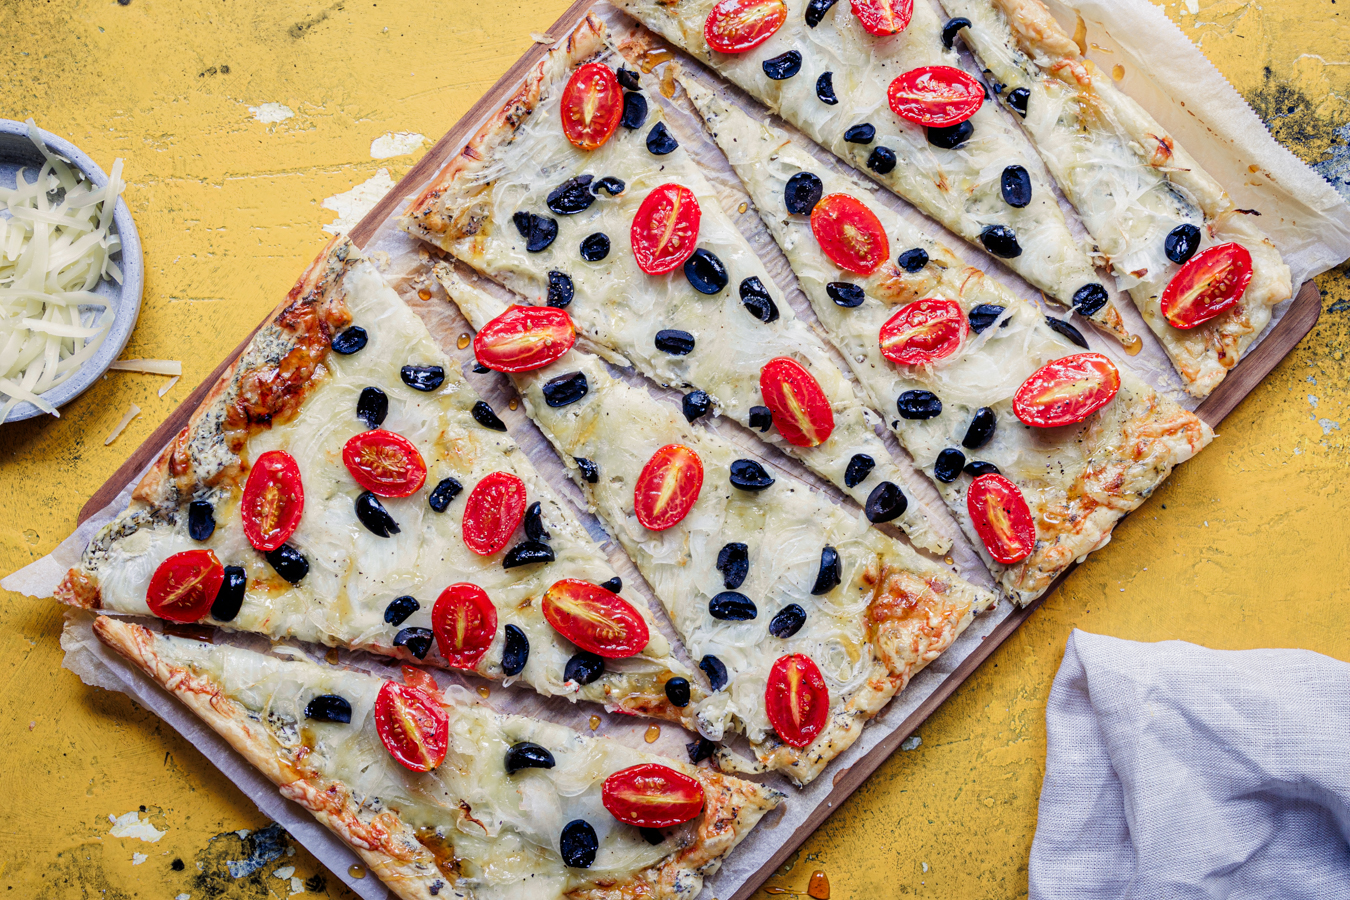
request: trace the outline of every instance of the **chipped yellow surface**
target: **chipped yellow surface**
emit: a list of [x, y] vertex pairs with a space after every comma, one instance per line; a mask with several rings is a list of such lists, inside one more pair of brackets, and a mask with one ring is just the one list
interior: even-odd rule
[[[62, 418], [0, 427], [0, 573], [9, 573], [46, 553], [69, 531], [84, 500], [273, 305], [326, 238], [320, 226], [337, 218], [322, 202], [386, 171], [396, 181], [422, 153], [373, 159], [372, 143], [388, 133], [440, 136], [566, 7], [562, 0], [523, 3], [252, 0], [0, 0], [0, 117], [33, 118], [107, 164], [117, 155], [126, 159], [127, 195], [146, 245], [145, 305], [126, 357], [180, 359], [184, 379], [161, 400], [162, 377], [115, 372], [63, 410]], [[1140, 640], [1185, 639], [1221, 648], [1300, 646], [1350, 660], [1345, 603], [1350, 422], [1350, 284], [1343, 271], [1323, 276], [1324, 316], [1314, 332], [1226, 422], [1215, 445], [1183, 468], [920, 730], [920, 747], [897, 754], [814, 836], [775, 885], [804, 891], [813, 869], [828, 871], [835, 898], [1023, 896], [1044, 756], [1044, 704], [1068, 634], [1074, 627]], [[17, 898], [246, 898], [349, 895], [306, 854], [272, 833], [235, 835], [268, 821], [183, 739], [122, 696], [86, 688], [59, 667], [60, 611], [52, 604], [5, 593], [0, 612], [0, 882]], [[1181, 0], [1165, 8], [1294, 150], [1330, 177], [1350, 180], [1350, 5], [1323, 0], [1266, 0], [1262, 4]], [[155, 842], [109, 835], [114, 818], [131, 812], [165, 834]], [[102, 440], [131, 402], [144, 412], [107, 448]], [[251, 858], [268, 862], [237, 880], [225, 864]], [[402, 137], [381, 142], [379, 153], [407, 145]]]

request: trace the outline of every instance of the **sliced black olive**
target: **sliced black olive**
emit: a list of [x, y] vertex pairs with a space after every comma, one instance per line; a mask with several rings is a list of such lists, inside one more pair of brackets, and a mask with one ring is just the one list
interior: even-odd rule
[[612, 197], [621, 194], [625, 189], [625, 182], [617, 177], [610, 176], [606, 176], [595, 182], [592, 187], [592, 192], [598, 196], [600, 191], [604, 190]]
[[[1005, 313], [1005, 307], [993, 304], [981, 304], [971, 309], [968, 314], [968, 319], [971, 329], [977, 333], [981, 333], [989, 327]], [[1005, 321], [1002, 326], [1006, 327], [1009, 322]]]
[[616, 72], [617, 79], [622, 87], [627, 90], [640, 90], [640, 85], [639, 76], [637, 72], [621, 67]]
[[918, 272], [927, 266], [930, 258], [927, 252], [922, 248], [913, 248], [900, 254], [896, 261], [899, 267], [910, 273]]
[[718, 691], [725, 687], [728, 681], [728, 675], [726, 667], [715, 655], [707, 654], [700, 660], [699, 667], [709, 679], [713, 691]]
[[796, 50], [790, 50], [778, 56], [763, 61], [762, 68], [768, 78], [772, 80], [785, 80], [795, 76], [800, 71], [802, 63], [802, 54]]
[[526, 212], [516, 212], [513, 217], [513, 221], [521, 236], [527, 240], [526, 248], [528, 252], [540, 252], [550, 246], [556, 238], [558, 231], [558, 225], [555, 220]]
[[1010, 165], [1003, 170], [1001, 178], [1001, 192], [1006, 203], [1015, 208], [1025, 208], [1031, 202], [1033, 190], [1030, 176], [1026, 168], [1020, 165]]
[[709, 602], [709, 613], [716, 619], [727, 621], [742, 621], [751, 620], [757, 617], [757, 608], [753, 601], [744, 595], [735, 591], [723, 591], [715, 595]]
[[683, 271], [687, 280], [694, 289], [706, 295], [714, 295], [726, 288], [729, 278], [726, 267], [716, 255], [700, 247], [684, 262]]
[[281, 578], [292, 584], [298, 584], [307, 574], [309, 570], [309, 564], [306, 558], [290, 544], [284, 544], [275, 550], [267, 552], [265, 556], [269, 563]]
[[663, 122], [659, 122], [649, 131], [646, 141], [647, 150], [654, 155], [667, 155], [679, 147], [678, 141], [671, 134]]
[[723, 546], [719, 552], [715, 568], [722, 573], [724, 586], [728, 589], [739, 588], [747, 576], [749, 567], [748, 548], [745, 543], [737, 542], [730, 542]]
[[559, 215], [573, 215], [584, 211], [590, 207], [595, 199], [590, 187], [593, 176], [585, 174], [566, 180], [547, 195], [546, 204], [550, 210]]
[[967, 120], [954, 125], [945, 127], [930, 127], [926, 129], [928, 142], [934, 146], [944, 149], [953, 149], [959, 147], [972, 137], [974, 130], [973, 124]]
[[996, 415], [990, 407], [981, 407], [975, 413], [961, 444], [968, 449], [978, 449], [988, 442], [994, 433], [996, 425]]
[[506, 432], [507, 428], [489, 404], [479, 399], [471, 409], [471, 414], [479, 424], [486, 428], [497, 431]]
[[546, 303], [547, 306], [561, 309], [568, 307], [574, 298], [575, 292], [574, 284], [570, 276], [560, 271], [549, 271], [548, 276], [549, 284]]
[[584, 479], [587, 483], [594, 484], [598, 483], [599, 475], [598, 465], [588, 458], [574, 457], [574, 461], [577, 465]]
[[852, 456], [846, 468], [844, 479], [845, 485], [850, 488], [855, 487], [868, 477], [876, 465], [875, 461], [871, 456], [859, 453]]
[[793, 636], [802, 628], [806, 620], [806, 612], [799, 604], [793, 603], [785, 607], [774, 616], [769, 625], [769, 633], [775, 637], [785, 639]]
[[441, 480], [429, 494], [428, 501], [430, 508], [437, 513], [444, 512], [452, 500], [463, 490], [462, 484], [451, 476]]
[[502, 664], [503, 674], [510, 676], [518, 675], [525, 667], [528, 660], [530, 650], [528, 640], [524, 632], [517, 625], [508, 624], [504, 626], [504, 646]]
[[784, 192], [786, 209], [792, 214], [809, 214], [819, 201], [823, 193], [823, 184], [820, 178], [811, 172], [801, 171], [791, 176], [787, 181]]
[[696, 764], [711, 757], [716, 750], [717, 746], [714, 742], [710, 741], [701, 737], [685, 746], [690, 759], [691, 763]]
[[368, 335], [365, 329], [359, 326], [351, 326], [332, 338], [331, 345], [333, 351], [342, 355], [351, 355], [361, 350], [367, 345]]
[[400, 371], [401, 380], [408, 386], [418, 391], [429, 392], [436, 390], [444, 382], [444, 370], [441, 366], [431, 365], [404, 365]]
[[902, 393], [897, 400], [897, 409], [902, 418], [910, 420], [924, 420], [934, 418], [942, 413], [942, 404], [939, 398], [930, 391], [920, 390], [910, 390]]
[[566, 662], [564, 675], [566, 680], [574, 681], [582, 685], [590, 684], [598, 679], [604, 674], [605, 666], [604, 659], [596, 654], [585, 651], [579, 651]]
[[192, 540], [199, 541], [206, 541], [211, 537], [215, 529], [214, 508], [210, 502], [202, 500], [194, 500], [189, 504], [188, 513], [188, 533]]
[[399, 626], [413, 614], [420, 609], [420, 602], [410, 595], [395, 597], [387, 606], [383, 616], [385, 622], [394, 626]]
[[551, 769], [557, 764], [550, 751], [538, 744], [526, 741], [522, 741], [512, 745], [508, 750], [505, 757], [505, 768], [508, 775], [513, 775], [521, 769], [528, 768]]
[[658, 350], [674, 355], [687, 355], [695, 348], [695, 339], [693, 335], [685, 331], [674, 329], [662, 329], [655, 335], [655, 345]]
[[954, 40], [961, 29], [971, 27], [971, 21], [963, 17], [956, 17], [947, 21], [942, 30], [942, 41], [945, 48], [949, 50], [953, 49]]
[[805, 13], [805, 21], [808, 26], [812, 28], [816, 27], [822, 20], [824, 16], [833, 6], [837, 0], [809, 0]]
[[473, 371], [477, 374], [485, 374], [493, 370], [479, 362], [474, 362]]
[[855, 308], [861, 305], [865, 299], [865, 293], [862, 287], [851, 283], [843, 282], [831, 282], [826, 285], [827, 294], [836, 305], [845, 308]]
[[358, 397], [356, 416], [370, 429], [378, 428], [386, 418], [389, 405], [388, 396], [382, 389], [372, 386], [366, 386]]
[[618, 594], [622, 588], [622, 577], [616, 576], [600, 584], [599, 586], [612, 593]]
[[538, 541], [549, 541], [550, 535], [545, 527], [542, 517], [542, 506], [538, 500], [528, 505], [524, 519], [524, 531], [531, 540]]
[[1197, 251], [1201, 238], [1201, 233], [1198, 227], [1189, 223], [1184, 223], [1173, 229], [1165, 238], [1165, 255], [1173, 262], [1179, 265], [1186, 263]]
[[897, 163], [897, 157], [893, 150], [884, 146], [877, 146], [872, 150], [866, 163], [869, 169], [880, 174], [887, 174], [893, 170]]
[[366, 529], [377, 536], [384, 538], [400, 533], [401, 529], [397, 523], [384, 507], [376, 495], [369, 491], [364, 491], [355, 500], [355, 513], [357, 518]]
[[648, 116], [648, 105], [646, 99], [641, 93], [631, 91], [625, 93], [623, 103], [623, 110], [620, 123], [623, 127], [634, 130], [645, 124]]
[[606, 258], [610, 251], [611, 245], [609, 237], [605, 233], [598, 232], [590, 235], [583, 239], [580, 245], [579, 252], [583, 260], [590, 262], [599, 262]]
[[543, 385], [542, 392], [547, 405], [553, 408], [563, 407], [579, 400], [587, 394], [589, 389], [588, 382], [584, 373], [574, 372], [552, 378]]
[[588, 869], [595, 860], [599, 844], [595, 830], [586, 820], [578, 819], [570, 822], [564, 827], [560, 842], [561, 855], [566, 867]]
[[1005, 258], [1015, 258], [1021, 255], [1022, 251], [1014, 230], [1006, 226], [1000, 225], [993, 225], [985, 227], [980, 235], [981, 242], [987, 251], [996, 257]]
[[874, 140], [876, 130], [874, 126], [868, 123], [861, 123], [850, 127], [844, 132], [844, 140], [851, 143], [868, 144]]
[[766, 432], [772, 425], [772, 412], [768, 407], [762, 406], [752, 406], [749, 413], [748, 424], [750, 428], [757, 429], [762, 433]]
[[507, 552], [502, 561], [503, 568], [507, 570], [521, 566], [552, 562], [555, 558], [554, 552], [548, 544], [534, 540], [526, 540], [517, 545]]
[[991, 463], [977, 460], [972, 460], [965, 465], [963, 471], [972, 477], [977, 477], [988, 474], [1000, 474], [999, 469]]
[[306, 704], [305, 715], [307, 719], [343, 724], [351, 723], [352, 707], [348, 700], [338, 695], [332, 694], [326, 694], [314, 697]]
[[421, 627], [410, 626], [400, 630], [393, 639], [393, 646], [398, 647], [404, 647], [416, 658], [420, 660], [425, 658], [431, 647], [434, 637], [433, 632], [429, 629]]
[[841, 583], [841, 567], [839, 555], [835, 548], [826, 545], [822, 551], [817, 578], [811, 590], [812, 595], [824, 595]]
[[1106, 289], [1098, 283], [1090, 283], [1080, 288], [1073, 294], [1072, 307], [1074, 311], [1086, 317], [1092, 316], [1104, 307], [1107, 303], [1109, 298]]
[[639, 831], [641, 835], [647, 843], [654, 846], [665, 842], [665, 836], [658, 828], [640, 827]]
[[752, 276], [743, 280], [739, 286], [739, 293], [741, 301], [750, 314], [765, 324], [778, 320], [779, 311], [771, 296], [761, 281], [756, 277]]
[[1028, 103], [1030, 96], [1030, 90], [1024, 87], [1019, 87], [1011, 91], [1007, 98], [1007, 105], [1024, 118], [1027, 113]]
[[1083, 348], [1089, 348], [1088, 344], [1081, 332], [1075, 327], [1066, 321], [1054, 317], [1046, 316], [1046, 322], [1050, 328], [1071, 342]]
[[733, 486], [746, 491], [761, 491], [771, 486], [775, 480], [758, 461], [746, 459], [737, 459], [730, 465], [730, 480]]
[[687, 420], [691, 422], [711, 412], [713, 407], [712, 401], [709, 395], [701, 390], [694, 390], [685, 395], [682, 401], [682, 411]]
[[222, 585], [211, 607], [210, 614], [213, 619], [222, 622], [232, 621], [240, 611], [246, 590], [246, 572], [241, 566], [225, 566]]
[[934, 478], [944, 483], [951, 483], [959, 476], [966, 462], [965, 454], [954, 448], [946, 448], [939, 453], [934, 465]]
[[681, 677], [674, 677], [667, 681], [663, 688], [667, 698], [673, 705], [679, 708], [684, 708], [691, 700], [691, 690], [689, 681]]
[[832, 78], [833, 72], [827, 71], [819, 76], [816, 83], [816, 94], [819, 100], [828, 105], [837, 105], [839, 102], [834, 89]]
[[875, 523], [889, 522], [903, 514], [907, 508], [908, 501], [901, 489], [892, 482], [884, 481], [870, 493], [865, 505], [865, 513], [869, 521]]

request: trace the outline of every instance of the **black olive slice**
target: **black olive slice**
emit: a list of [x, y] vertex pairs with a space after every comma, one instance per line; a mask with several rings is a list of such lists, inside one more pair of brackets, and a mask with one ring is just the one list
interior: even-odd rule
[[945, 483], [951, 483], [959, 476], [966, 462], [965, 454], [954, 448], [946, 448], [940, 452], [934, 464], [934, 477], [939, 481]]
[[639, 76], [637, 72], [621, 67], [616, 72], [617, 79], [622, 87], [627, 90], [640, 90], [640, 84]]
[[901, 489], [892, 482], [884, 481], [870, 493], [865, 505], [865, 513], [869, 521], [875, 523], [889, 522], [903, 514], [907, 508], [908, 501]]
[[607, 176], [596, 181], [592, 187], [592, 192], [598, 196], [600, 191], [604, 190], [612, 197], [621, 194], [625, 189], [625, 182], [617, 177]]
[[478, 400], [471, 409], [471, 414], [478, 423], [484, 427], [493, 430], [503, 432], [507, 431], [507, 427], [500, 419], [490, 405], [486, 401]]
[[578, 214], [589, 208], [595, 199], [590, 187], [593, 176], [585, 174], [567, 180], [548, 194], [546, 204], [551, 211], [562, 216]]
[[403, 647], [416, 658], [421, 660], [425, 658], [431, 647], [434, 637], [433, 632], [429, 629], [421, 627], [410, 626], [400, 630], [393, 639], [393, 646], [398, 647]]
[[[981, 333], [989, 327], [1005, 313], [1005, 307], [993, 304], [981, 304], [971, 309], [967, 316], [971, 329], [977, 333]], [[1003, 327], [1007, 326], [1008, 322], [1004, 321]]]
[[420, 609], [420, 602], [408, 594], [394, 598], [387, 606], [383, 614], [384, 622], [394, 626], [399, 626], [413, 614]]
[[472, 369], [477, 374], [485, 374], [493, 370], [488, 367], [476, 361]]
[[590, 262], [599, 262], [606, 258], [610, 251], [611, 245], [609, 237], [605, 233], [598, 232], [590, 235], [583, 239], [580, 245], [579, 252], [583, 260]]
[[596, 654], [585, 651], [579, 651], [566, 662], [564, 675], [565, 680], [572, 681], [582, 685], [593, 683], [604, 674], [605, 666], [604, 659]]
[[952, 126], [942, 127], [930, 127], [926, 129], [928, 142], [934, 146], [943, 149], [954, 149], [965, 143], [973, 136], [974, 128], [972, 123], [968, 120]]
[[1090, 283], [1078, 289], [1074, 294], [1072, 300], [1072, 307], [1074, 311], [1086, 317], [1090, 317], [1099, 311], [1107, 304], [1109, 297], [1105, 288], [1097, 283]]
[[711, 412], [713, 407], [712, 401], [709, 395], [701, 390], [694, 390], [685, 395], [682, 401], [682, 411], [687, 421], [691, 422]]
[[953, 49], [954, 40], [961, 29], [971, 27], [971, 22], [968, 18], [960, 17], [956, 17], [947, 21], [942, 30], [942, 40], [944, 47], [948, 50]]
[[744, 621], [751, 620], [757, 617], [757, 608], [753, 601], [744, 595], [735, 591], [723, 591], [715, 595], [709, 602], [709, 613], [716, 619], [727, 621]]
[[598, 838], [594, 828], [586, 820], [578, 819], [570, 822], [564, 827], [560, 841], [561, 856], [566, 866], [573, 868], [589, 868], [595, 860], [599, 845]]
[[290, 544], [284, 544], [274, 550], [266, 553], [265, 557], [278, 575], [291, 584], [297, 584], [308, 574], [309, 564], [306, 558]]
[[835, 92], [832, 79], [833, 73], [828, 71], [819, 76], [816, 83], [816, 94], [819, 100], [827, 105], [837, 105], [839, 102]]
[[547, 541], [551, 536], [545, 527], [542, 517], [542, 507], [540, 501], [535, 501], [528, 506], [524, 520], [524, 531], [531, 540], [538, 541]]
[[733, 461], [730, 467], [730, 480], [733, 486], [742, 490], [758, 492], [768, 488], [774, 483], [775, 479], [756, 461], [748, 459], [738, 459]]
[[897, 158], [894, 151], [884, 146], [877, 146], [872, 150], [866, 163], [869, 169], [880, 174], [887, 174], [894, 170], [897, 163]]
[[981, 407], [975, 413], [961, 444], [967, 449], [977, 449], [983, 446], [993, 436], [996, 425], [996, 415], [990, 407]]
[[584, 373], [574, 372], [555, 377], [544, 384], [542, 390], [547, 405], [553, 408], [563, 407], [579, 400], [588, 393], [589, 386]]
[[685, 746], [690, 759], [691, 763], [696, 764], [711, 757], [717, 749], [717, 745], [713, 742], [701, 737]]
[[869, 123], [862, 123], [849, 127], [844, 134], [844, 140], [851, 143], [865, 144], [869, 144], [874, 140], [876, 130], [874, 126]]
[[428, 504], [433, 511], [440, 513], [445, 511], [449, 504], [463, 489], [463, 485], [451, 476], [441, 480], [431, 492], [428, 497]]
[[822, 550], [817, 578], [811, 590], [811, 595], [824, 595], [841, 583], [841, 565], [839, 555], [835, 548], [826, 545]]
[[790, 214], [809, 214], [819, 201], [823, 193], [823, 183], [820, 178], [811, 172], [801, 171], [788, 178], [784, 191], [785, 204]]
[[522, 741], [511, 745], [505, 756], [505, 768], [508, 775], [513, 775], [521, 769], [528, 768], [551, 769], [557, 764], [550, 751], [538, 744], [526, 741]]
[[973, 460], [966, 464], [963, 471], [972, 477], [977, 477], [988, 474], [1000, 474], [1000, 470], [994, 465], [985, 461]]
[[646, 99], [642, 94], [635, 91], [625, 92], [623, 103], [623, 110], [620, 123], [623, 127], [633, 130], [640, 128], [645, 124], [648, 116], [648, 105]]
[[429, 392], [436, 390], [444, 382], [444, 370], [441, 366], [431, 365], [410, 365], [402, 366], [400, 372], [401, 380], [408, 386], [418, 391]]
[[510, 676], [518, 675], [525, 667], [528, 660], [530, 650], [528, 640], [524, 632], [516, 625], [508, 624], [504, 626], [504, 646], [502, 664], [503, 674]]
[[845, 485], [849, 488], [855, 487], [867, 478], [876, 465], [875, 460], [870, 455], [858, 453], [852, 456], [846, 468], [844, 479]]
[[749, 413], [748, 424], [750, 428], [757, 429], [762, 433], [767, 432], [772, 425], [772, 412], [768, 407], [762, 406], [752, 406]]
[[749, 567], [748, 546], [741, 542], [729, 542], [720, 549], [715, 567], [722, 573], [724, 586], [728, 589], [739, 588], [747, 576]]
[[980, 235], [980, 240], [987, 251], [997, 257], [1008, 259], [1020, 256], [1022, 251], [1014, 230], [1007, 226], [999, 225], [992, 225], [984, 228]]
[[1006, 203], [1015, 208], [1024, 208], [1030, 204], [1032, 198], [1033, 188], [1030, 176], [1026, 168], [1020, 165], [1010, 165], [1003, 170], [1001, 178], [1001, 193]]
[[1053, 330], [1071, 342], [1085, 349], [1089, 347], [1087, 341], [1078, 329], [1066, 321], [1054, 317], [1046, 316], [1046, 323]]
[[522, 566], [552, 562], [555, 558], [554, 552], [548, 544], [534, 540], [528, 540], [520, 543], [507, 552], [503, 558], [502, 567], [507, 570]]
[[809, 0], [804, 16], [806, 24], [812, 28], [816, 27], [822, 20], [824, 16], [833, 6], [837, 0]]
[[762, 68], [768, 78], [772, 80], [785, 80], [793, 77], [799, 73], [802, 65], [802, 54], [796, 50], [790, 50], [778, 56], [763, 61]]
[[526, 212], [516, 212], [513, 217], [513, 221], [521, 236], [526, 239], [526, 248], [528, 252], [540, 252], [549, 247], [557, 237], [558, 225], [555, 220]]
[[929, 254], [922, 248], [913, 248], [900, 254], [896, 261], [899, 267], [910, 273], [915, 273], [926, 267], [930, 259]]
[[191, 539], [199, 542], [208, 540], [214, 532], [216, 525], [214, 517], [214, 509], [211, 503], [204, 500], [194, 500], [189, 504], [188, 513], [188, 532]]
[[862, 287], [851, 283], [843, 282], [831, 282], [826, 285], [827, 294], [836, 305], [845, 308], [855, 308], [861, 305], [865, 299], [865, 293]]
[[1186, 263], [1197, 252], [1201, 239], [1201, 233], [1199, 228], [1193, 224], [1185, 223], [1176, 227], [1166, 236], [1164, 244], [1165, 253], [1169, 260], [1179, 265]]
[[332, 338], [331, 345], [333, 351], [342, 355], [351, 355], [361, 350], [367, 345], [368, 335], [365, 329], [359, 326], [351, 326]]
[[700, 660], [699, 667], [709, 679], [713, 691], [718, 691], [725, 687], [728, 681], [728, 675], [726, 667], [715, 655], [707, 654]]
[[574, 461], [577, 465], [584, 479], [587, 483], [594, 484], [598, 483], [599, 475], [598, 465], [588, 458], [574, 457]]
[[356, 416], [370, 429], [378, 428], [386, 418], [388, 411], [389, 403], [387, 394], [380, 388], [372, 386], [366, 386], [358, 397]]
[[574, 284], [570, 276], [558, 271], [549, 271], [548, 276], [549, 284], [546, 303], [547, 306], [561, 309], [568, 307], [574, 298], [575, 292]]
[[708, 295], [714, 295], [726, 288], [729, 278], [726, 267], [716, 255], [707, 250], [699, 248], [684, 262], [683, 269], [686, 278], [692, 287], [699, 292]]
[[332, 694], [326, 694], [313, 697], [305, 706], [305, 715], [307, 719], [343, 724], [350, 724], [352, 715], [352, 707], [348, 700], [338, 695]]
[[377, 536], [384, 538], [400, 533], [401, 529], [397, 523], [384, 507], [376, 495], [369, 491], [364, 491], [355, 500], [355, 514], [362, 525], [369, 531]]
[[902, 393], [897, 400], [897, 408], [901, 417], [908, 420], [924, 420], [934, 418], [942, 413], [942, 402], [933, 392], [922, 390], [910, 390]]
[[612, 593], [618, 594], [622, 588], [622, 577], [616, 576], [600, 584], [599, 586]]
[[646, 827], [640, 827], [639, 831], [641, 835], [647, 843], [654, 846], [664, 843], [666, 837], [659, 829]]
[[246, 590], [246, 572], [241, 566], [225, 566], [222, 585], [211, 607], [210, 614], [213, 619], [222, 622], [232, 621], [240, 611]]
[[649, 132], [646, 139], [647, 150], [654, 155], [667, 155], [679, 147], [678, 141], [671, 134], [663, 122], [658, 122]]
[[689, 681], [682, 677], [674, 677], [667, 681], [663, 688], [667, 698], [675, 707], [680, 708], [687, 706], [691, 698], [691, 689]]
[[806, 620], [806, 612], [799, 604], [793, 603], [785, 607], [774, 616], [769, 625], [769, 634], [782, 640], [793, 636], [802, 628]]
[[1024, 118], [1027, 113], [1028, 103], [1030, 96], [1030, 90], [1024, 87], [1019, 87], [1011, 91], [1007, 98], [1007, 105]]
[[755, 318], [764, 323], [770, 323], [778, 319], [779, 311], [771, 296], [761, 281], [756, 277], [752, 276], [743, 280], [739, 286], [739, 294], [743, 305]]
[[658, 350], [674, 355], [687, 355], [695, 348], [695, 339], [693, 335], [685, 331], [674, 329], [664, 329], [657, 332], [655, 339], [655, 345]]

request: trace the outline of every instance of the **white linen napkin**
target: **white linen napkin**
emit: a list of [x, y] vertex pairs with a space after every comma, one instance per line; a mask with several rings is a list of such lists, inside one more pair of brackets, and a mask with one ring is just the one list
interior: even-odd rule
[[1047, 705], [1047, 762], [1029, 868], [1029, 900], [1122, 900], [1212, 898], [1286, 900], [1350, 898], [1350, 665], [1306, 650], [1217, 651], [1179, 641], [1147, 644], [1073, 631]]

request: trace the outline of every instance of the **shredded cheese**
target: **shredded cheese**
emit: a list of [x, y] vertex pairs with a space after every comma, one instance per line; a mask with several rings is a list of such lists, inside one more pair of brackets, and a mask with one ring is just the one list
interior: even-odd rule
[[173, 388], [180, 379], [180, 376], [175, 375], [162, 387], [158, 391], [158, 396], [162, 398]]
[[116, 202], [123, 189], [121, 158], [115, 161], [107, 185], [96, 189], [81, 171], [45, 147], [31, 119], [27, 121], [29, 137], [45, 158], [32, 184], [19, 172], [15, 189], [0, 187], [0, 422], [17, 402], [26, 401], [55, 416], [60, 414], [41, 395], [73, 376], [100, 348], [115, 314], [107, 299], [92, 290], [105, 278], [121, 284], [122, 272], [110, 257], [121, 248], [120, 237], [110, 232]]
[[109, 365], [109, 370], [125, 371], [140, 373], [177, 376], [181, 374], [181, 362], [172, 360], [136, 359], [118, 360]]
[[123, 431], [129, 424], [141, 411], [137, 405], [131, 404], [128, 410], [106, 439], [105, 446], [109, 445], [118, 438]]

